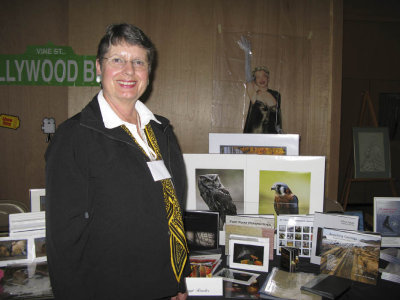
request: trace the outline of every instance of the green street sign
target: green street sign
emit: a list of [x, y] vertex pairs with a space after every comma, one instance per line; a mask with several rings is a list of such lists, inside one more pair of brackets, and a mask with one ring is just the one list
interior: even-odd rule
[[96, 81], [96, 65], [95, 67], [96, 56], [80, 56], [75, 54], [70, 46], [57, 46], [51, 43], [41, 46], [27, 46], [26, 52], [21, 55], [0, 55], [0, 85], [32, 85], [63, 86], [96, 86], [100, 85]]

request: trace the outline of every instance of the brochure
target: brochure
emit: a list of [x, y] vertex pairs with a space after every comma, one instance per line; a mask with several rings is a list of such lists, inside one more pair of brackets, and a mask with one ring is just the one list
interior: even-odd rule
[[230, 215], [226, 216], [225, 231], [225, 254], [228, 255], [229, 253], [229, 243], [230, 235], [233, 234], [269, 238], [269, 246], [270, 244], [269, 253], [270, 253], [269, 258], [271, 260], [273, 259], [274, 239], [274, 234], [275, 220], [274, 215], [253, 215], [255, 216], [247, 215]]
[[374, 231], [381, 233], [382, 237], [382, 247], [400, 247], [400, 197], [374, 197]]
[[327, 274], [350, 279], [352, 280], [375, 285], [377, 280], [381, 241], [381, 237], [379, 234], [363, 232], [339, 230], [335, 229], [325, 228], [322, 230], [321, 253], [321, 257], [320, 270], [322, 274]]
[[281, 247], [294, 247], [299, 249], [299, 257], [310, 257], [311, 253], [313, 232], [314, 216], [312, 215], [277, 215], [277, 241], [276, 254], [281, 256]]
[[215, 272], [222, 261], [221, 256], [221, 254], [211, 254], [209, 255], [191, 255], [189, 258], [190, 263], [192, 272], [189, 277], [212, 277], [212, 276]]
[[357, 230], [358, 226], [359, 216], [351, 216], [340, 214], [335, 214], [315, 212], [314, 217], [314, 221], [313, 230], [314, 234], [312, 240], [311, 258], [310, 261], [315, 264], [320, 264], [321, 256], [320, 258], [321, 251], [320, 244], [321, 246], [322, 230], [324, 227], [328, 228], [348, 230]]

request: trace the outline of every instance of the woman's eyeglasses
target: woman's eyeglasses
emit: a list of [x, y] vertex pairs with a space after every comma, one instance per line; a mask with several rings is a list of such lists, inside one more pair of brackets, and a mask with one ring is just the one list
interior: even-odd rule
[[142, 60], [138, 59], [130, 60], [126, 60], [123, 58], [116, 56], [112, 56], [114, 57], [103, 57], [103, 59], [107, 60], [108, 64], [109, 64], [113, 67], [120, 69], [124, 68], [128, 62], [132, 64], [132, 67], [136, 70], [147, 70], [148, 68], [148, 63]]

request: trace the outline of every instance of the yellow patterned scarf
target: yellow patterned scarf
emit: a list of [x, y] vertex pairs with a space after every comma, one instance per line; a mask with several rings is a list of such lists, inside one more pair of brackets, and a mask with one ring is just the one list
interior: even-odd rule
[[[171, 178], [161, 180], [163, 190], [165, 206], [166, 206], [167, 219], [170, 232], [170, 252], [172, 269], [178, 282], [179, 282], [188, 256], [188, 249], [184, 231], [183, 222], [179, 204]], [[162, 160], [161, 153], [155, 136], [150, 124], [147, 124], [145, 128], [145, 132], [149, 145], [156, 154], [158, 160]], [[133, 136], [129, 129], [124, 125], [121, 126], [135, 142], [146, 155], [146, 153]]]

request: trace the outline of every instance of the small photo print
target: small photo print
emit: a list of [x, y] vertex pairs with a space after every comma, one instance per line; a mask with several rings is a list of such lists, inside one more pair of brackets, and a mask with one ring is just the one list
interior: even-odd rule
[[262, 246], [248, 245], [238, 243], [234, 243], [234, 254], [233, 261], [234, 263], [243, 264], [249, 264], [261, 266], [264, 264], [264, 256], [263, 258], [264, 247]]
[[237, 240], [233, 239], [229, 240], [229, 266], [232, 268], [249, 270], [262, 271], [268, 271], [269, 257], [269, 239], [261, 239], [261, 238], [257, 241], [251, 241]]
[[36, 257], [43, 257], [47, 256], [46, 247], [46, 238], [44, 237], [38, 237], [40, 238], [35, 238], [34, 241]]
[[6, 240], [2, 239], [0, 241], [0, 261], [20, 260], [27, 259], [28, 251], [27, 252], [27, 247], [28, 241], [25, 239], [10, 239]]

